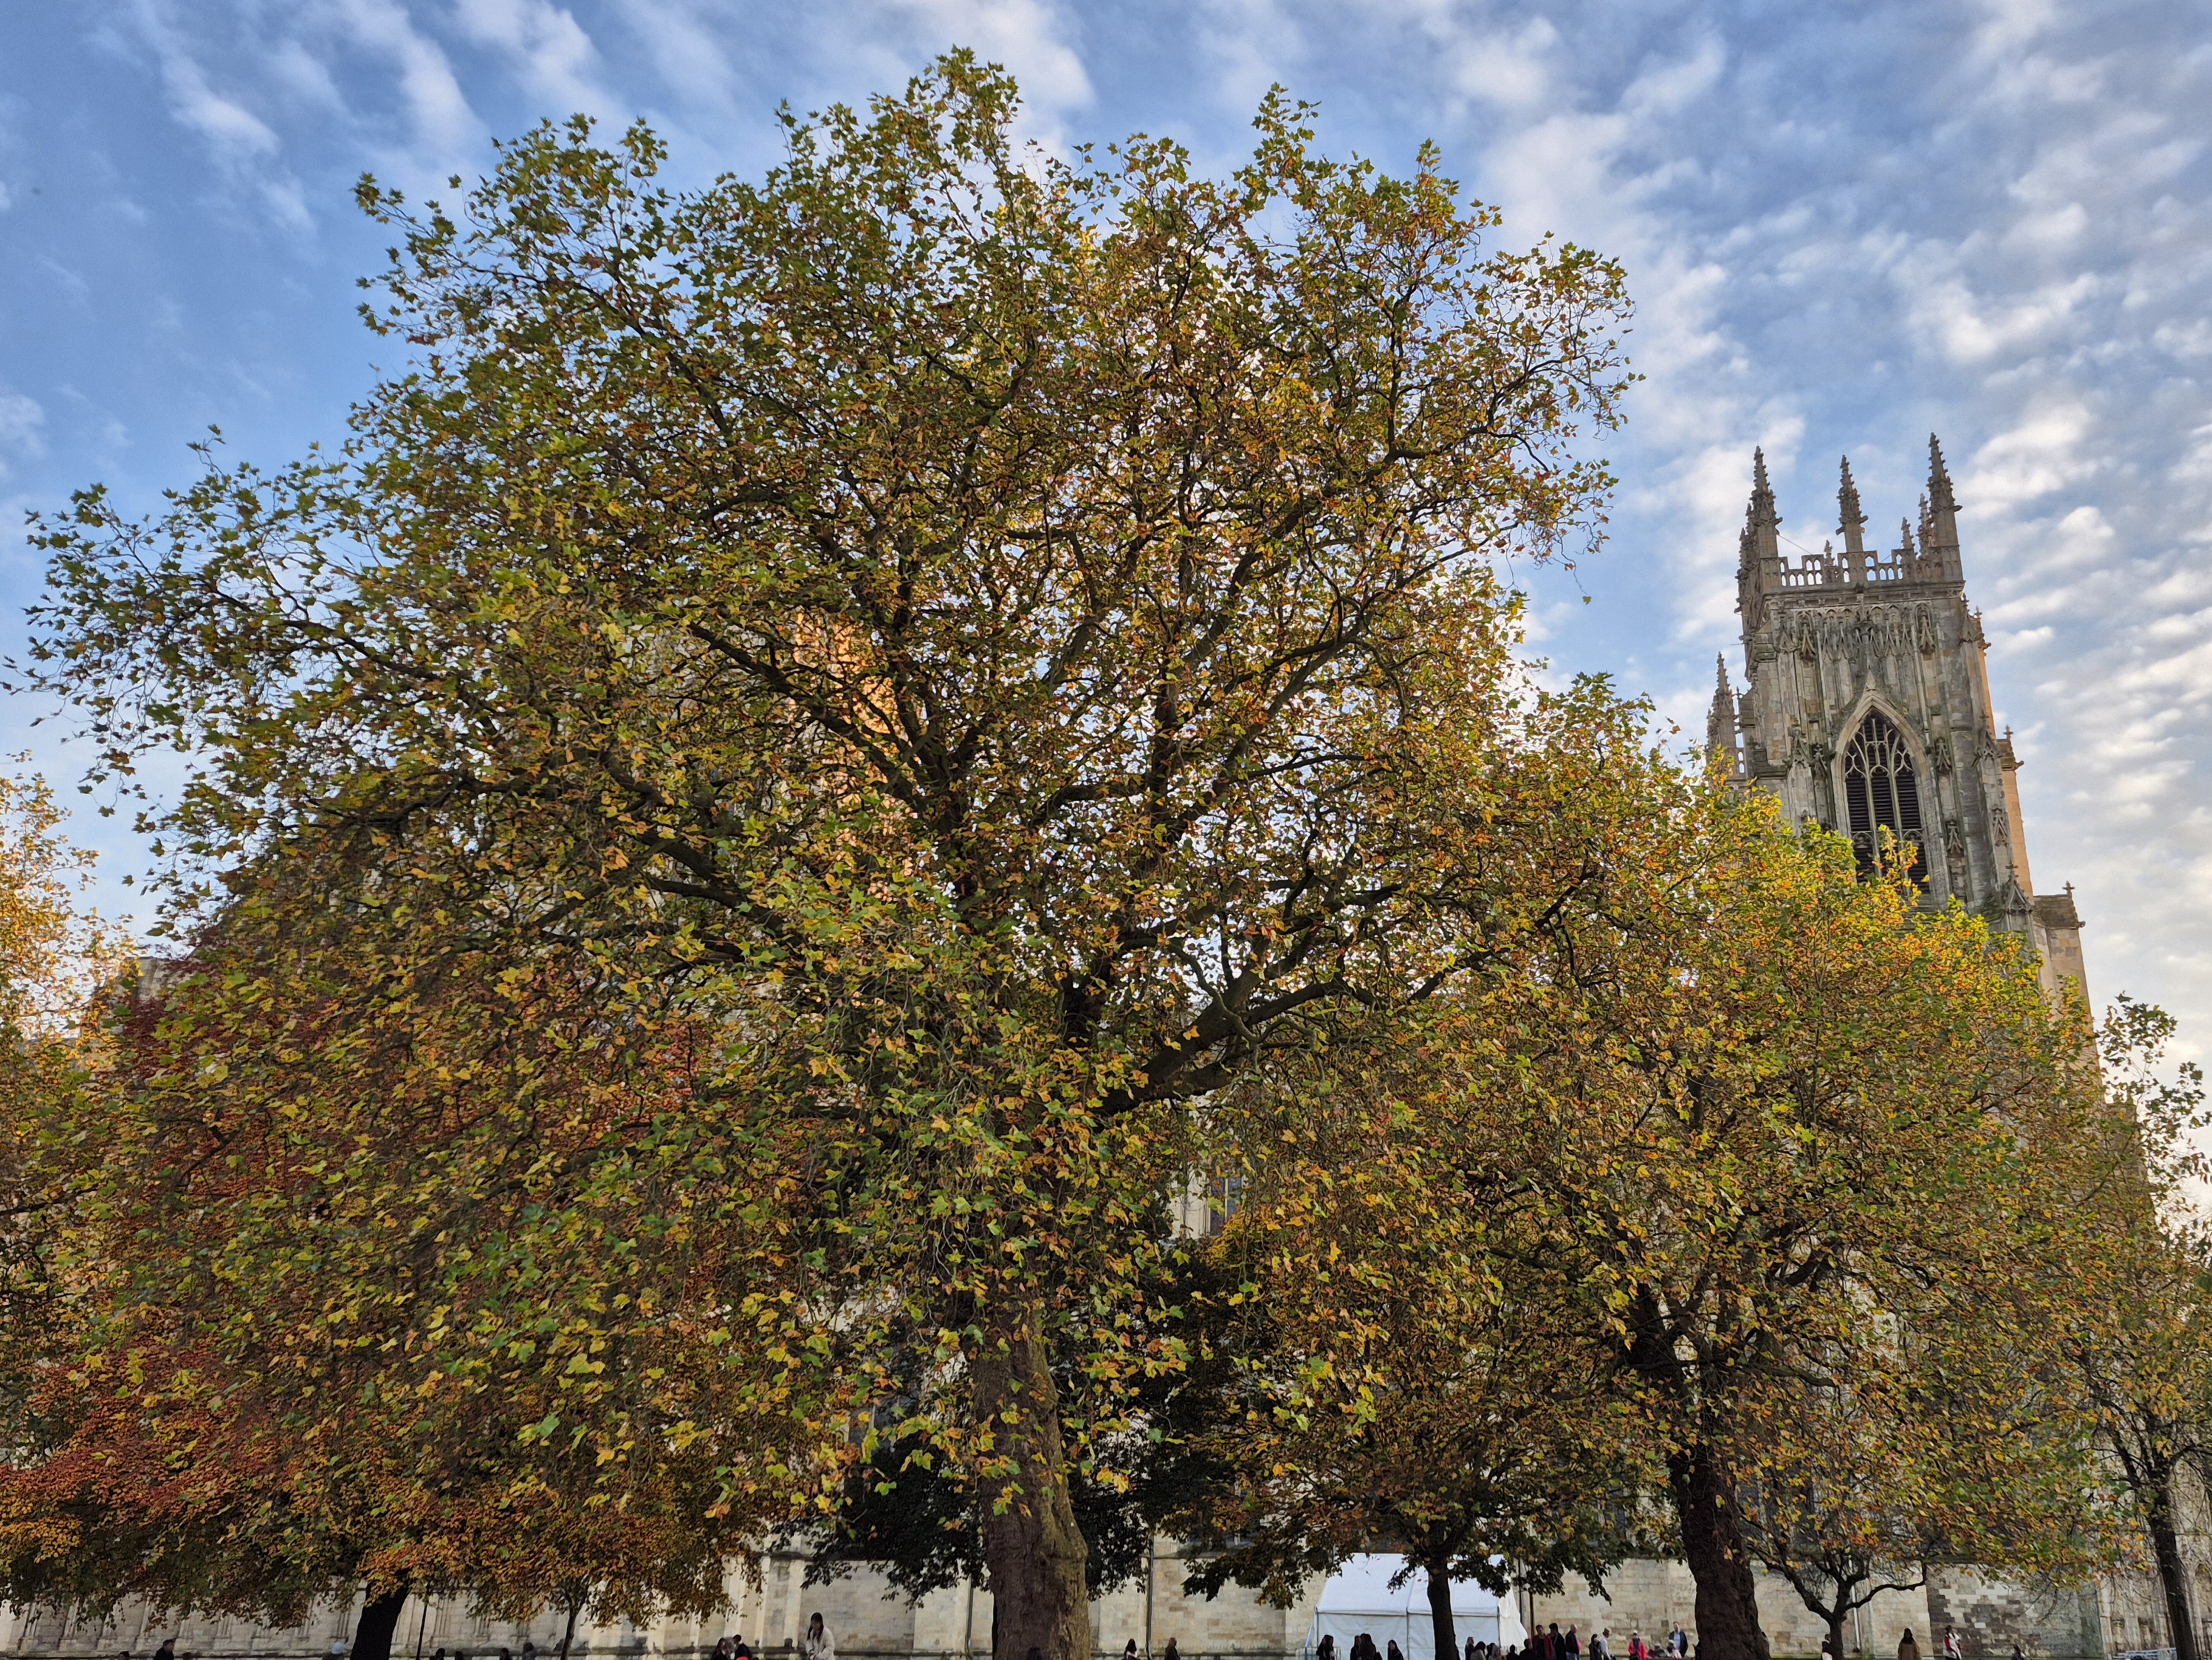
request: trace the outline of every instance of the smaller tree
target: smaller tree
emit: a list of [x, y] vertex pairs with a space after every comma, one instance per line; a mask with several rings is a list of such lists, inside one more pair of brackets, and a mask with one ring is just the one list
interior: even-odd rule
[[1307, 1577], [1379, 1547], [1404, 1552], [1406, 1577], [1424, 1576], [1437, 1654], [1456, 1650], [1451, 1582], [1553, 1590], [1571, 1572], [1593, 1581], [1644, 1544], [1649, 1495], [1662, 1479], [1646, 1403], [1615, 1386], [1614, 1316], [1580, 1241], [1589, 1220], [1555, 1204], [1554, 1129], [1522, 1112], [1532, 1079], [1558, 1049], [1542, 1023], [1555, 1013], [1576, 942], [1613, 929], [1622, 893], [1704, 858], [1699, 816], [1732, 811], [1654, 750], [1643, 708], [1587, 680], [1563, 696], [1532, 697], [1510, 765], [1467, 781], [1453, 840], [1471, 876], [1456, 897], [1480, 921], [1462, 982], [1422, 1009], [1335, 1017], [1325, 1028], [1328, 1067], [1286, 1065], [1213, 1102], [1206, 1121], [1245, 1196], [1212, 1251], [1236, 1295], [1218, 1343], [1231, 1361], [1198, 1450], [1231, 1476], [1200, 1490], [1177, 1525], [1216, 1548], [1192, 1577], [1199, 1590], [1239, 1583], [1288, 1602]]
[[[294, 1625], [313, 1603], [365, 1595], [353, 1649], [361, 1660], [383, 1660], [410, 1594], [458, 1593], [509, 1613], [548, 1605], [642, 1618], [657, 1607], [700, 1611], [721, 1601], [725, 1565], [760, 1523], [762, 1493], [778, 1520], [804, 1497], [766, 1473], [750, 1481], [716, 1455], [701, 1426], [745, 1397], [715, 1383], [758, 1363], [772, 1328], [745, 1354], [665, 1320], [653, 1348], [616, 1351], [589, 1326], [488, 1318], [481, 1300], [520, 1281], [552, 1293], [542, 1241], [579, 1239], [577, 1263], [598, 1262], [617, 1282], [586, 1294], [619, 1306], [623, 1254], [610, 1215], [578, 1191], [567, 1162], [586, 1140], [616, 1140], [682, 1104], [681, 1046], [665, 1031], [599, 1047], [575, 1043], [568, 983], [481, 975], [466, 958], [387, 980], [337, 964], [270, 997], [264, 938], [240, 921], [163, 969], [158, 988], [120, 983], [106, 1004], [102, 1067], [40, 1103], [40, 1181], [67, 1203], [55, 1236], [70, 1316], [46, 1347], [0, 1482], [0, 1544], [10, 1595], [110, 1604], [125, 1596]], [[343, 1101], [388, 1116], [386, 1136], [307, 1118], [297, 1091], [328, 1078], [296, 1064], [302, 1050], [346, 1060]], [[441, 1201], [434, 1225], [402, 1233], [379, 1198], [411, 1188]], [[569, 1420], [579, 1402], [619, 1386], [605, 1439], [581, 1437]], [[461, 1245], [458, 1273], [434, 1287], [422, 1272], [427, 1234]], [[434, 1354], [403, 1323], [418, 1315], [455, 1345]], [[246, 1259], [279, 1265], [247, 1292], [234, 1268]], [[380, 1178], [366, 1196], [346, 1189], [362, 1171]]]
[[1455, 1056], [1457, 1086], [1498, 1119], [1497, 1145], [1516, 1150], [1519, 1204], [1561, 1273], [1601, 1314], [1613, 1382], [1643, 1418], [1697, 1590], [1697, 1629], [1711, 1660], [1766, 1660], [1745, 1517], [1748, 1486], [1771, 1477], [1830, 1501], [1840, 1493], [1799, 1422], [1808, 1400], [1870, 1398], [1931, 1305], [1930, 1286], [1990, 1286], [2005, 1251], [2036, 1243], [2015, 1228], [2026, 1149], [2074, 1136], [2099, 1109], [2075, 1026], [2040, 993], [2033, 963], [1966, 915], [1923, 915], [1905, 881], [1863, 881], [1840, 842], [1790, 832], [1766, 802], [1651, 769], [1641, 784], [1626, 757], [1589, 792], [1620, 804], [1590, 826], [1584, 888], [1531, 928], [1517, 978], [1468, 1005], [1474, 1031]]
[[[1523, 1266], [1532, 1252], [1515, 1240], [1513, 1213], [1486, 1214], [1498, 1199], [1444, 1183], [1414, 1147], [1388, 1148], [1387, 1140], [1434, 1134], [1437, 1121], [1407, 1116], [1395, 1126], [1374, 1125], [1341, 1180], [1299, 1203], [1275, 1203], [1228, 1230], [1221, 1249], [1238, 1268], [1243, 1310], [1229, 1341], [1239, 1360], [1193, 1450], [1231, 1475], [1229, 1481], [1197, 1487], [1180, 1526], [1209, 1548], [1189, 1575], [1192, 1586], [1210, 1595], [1234, 1582], [1287, 1603], [1307, 1578], [1378, 1547], [1403, 1552], [1403, 1579], [1424, 1579], [1436, 1655], [1457, 1653], [1452, 1582], [1553, 1592], [1571, 1572], [1595, 1584], [1642, 1543], [1637, 1523], [1656, 1474], [1639, 1452], [1638, 1417], [1607, 1387], [1601, 1322], [1577, 1304], [1576, 1286]], [[1280, 1248], [1285, 1233], [1324, 1237], [1339, 1270], [1303, 1305], [1274, 1280], [1307, 1254]], [[1341, 1124], [1316, 1135], [1316, 1169], [1334, 1161]]]
[[2033, 1347], [1983, 1321], [1941, 1328], [1942, 1344], [1900, 1342], [1895, 1365], [1844, 1388], [1819, 1387], [1796, 1395], [1761, 1455], [1743, 1460], [1749, 1472], [1741, 1488], [1744, 1535], [1757, 1561], [1789, 1584], [1826, 1628], [1828, 1652], [1842, 1660], [1848, 1622], [1883, 1593], [1915, 1590], [1926, 1584], [1930, 1563], [1951, 1562], [2040, 1578], [2075, 1579], [2110, 1566], [2124, 1554], [2109, 1509], [2097, 1504], [2086, 1427], [2072, 1390], [2051, 1389], [2051, 1370]]
[[2107, 1017], [2100, 1046], [2117, 1122], [2133, 1134], [2112, 1139], [2099, 1168], [2085, 1172], [2076, 1275], [2095, 1289], [2090, 1306], [2069, 1323], [2069, 1352], [2094, 1418], [2095, 1442], [2109, 1460], [2109, 1473], [2132, 1503], [2159, 1579], [2178, 1660], [2198, 1660], [2202, 1651], [2191, 1605], [2179, 1517], [2185, 1480], [2212, 1475], [2212, 1237], [2189, 1202], [2208, 1172], [2199, 1140], [2209, 1122], [2202, 1073], [2187, 1062], [2165, 1078], [2156, 1069], [2175, 1027], [2163, 1010], [2123, 997]]

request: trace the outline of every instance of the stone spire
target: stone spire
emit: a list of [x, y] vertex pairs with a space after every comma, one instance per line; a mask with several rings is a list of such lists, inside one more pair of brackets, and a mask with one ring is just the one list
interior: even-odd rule
[[1747, 558], [1766, 559], [1778, 556], [1778, 527], [1780, 521], [1761, 448], [1755, 448], [1753, 487], [1747, 508], [1743, 547]]
[[1938, 439], [1932, 432], [1929, 438], [1929, 469], [1923, 517], [1923, 555], [1943, 556], [1948, 572], [1958, 575], [1959, 541], [1956, 521], [1957, 502]]
[[1842, 459], [1839, 492], [1839, 532], [1844, 536], [1846, 555], [1856, 557], [1864, 552], [1863, 531], [1867, 521], [1846, 454]]
[[1909, 560], [1918, 551], [1912, 525], [1909, 520], [1901, 518], [1899, 553]]
[[1734, 776], [1742, 771], [1737, 743], [1737, 713], [1735, 696], [1729, 679], [1724, 654], [1717, 655], [1717, 686], [1709, 715], [1706, 760], [1708, 768], [1726, 776]]

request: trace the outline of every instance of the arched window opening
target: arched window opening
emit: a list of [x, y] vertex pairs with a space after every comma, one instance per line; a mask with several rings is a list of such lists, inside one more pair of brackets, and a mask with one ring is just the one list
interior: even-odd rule
[[1909, 750], [1896, 726], [1880, 712], [1869, 712], [1850, 740], [1844, 753], [1844, 781], [1850, 833], [1863, 875], [1875, 872], [1880, 828], [1886, 827], [1911, 849], [1911, 877], [1915, 883], [1924, 887], [1927, 879], [1922, 817], [1916, 777]]

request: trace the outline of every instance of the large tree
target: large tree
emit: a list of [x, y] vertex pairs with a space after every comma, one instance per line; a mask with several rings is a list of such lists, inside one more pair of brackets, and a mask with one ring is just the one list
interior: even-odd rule
[[1126, 1425], [1133, 1382], [1182, 1364], [1174, 1309], [1151, 1300], [1168, 1201], [1190, 1173], [1194, 1104], [1297, 1056], [1321, 1066], [1320, 1011], [1404, 1007], [1449, 988], [1522, 921], [1469, 852], [1462, 782], [1518, 742], [1496, 555], [1547, 555], [1596, 518], [1607, 480], [1569, 445], [1614, 413], [1620, 273], [1571, 246], [1501, 254], [1425, 150], [1409, 179], [1316, 156], [1297, 110], [1271, 98], [1251, 163], [1217, 182], [1158, 140], [1063, 161], [1014, 143], [1012, 82], [957, 55], [869, 112], [787, 119], [787, 159], [763, 179], [668, 191], [649, 131], [601, 149], [581, 124], [531, 135], [454, 215], [364, 185], [362, 199], [402, 240], [370, 319], [410, 356], [360, 410], [346, 449], [274, 472], [217, 466], [150, 522], [125, 520], [95, 491], [41, 534], [55, 573], [33, 652], [37, 677], [82, 709], [112, 772], [174, 745], [191, 781], [155, 818], [179, 866], [199, 969], [168, 994], [164, 1065], [117, 1100], [116, 1192], [163, 1189], [209, 1221], [187, 1274], [149, 1276], [148, 1299], [210, 1287], [192, 1335], [235, 1366], [276, 1341], [309, 1410], [337, 1417], [368, 1392], [392, 1433], [464, 1394], [528, 1446], [561, 1445], [611, 1484], [711, 1452], [703, 1510], [750, 1525], [828, 1514], [887, 1437], [980, 1494], [1001, 1657], [1087, 1652], [1085, 1548], [1070, 1482]]

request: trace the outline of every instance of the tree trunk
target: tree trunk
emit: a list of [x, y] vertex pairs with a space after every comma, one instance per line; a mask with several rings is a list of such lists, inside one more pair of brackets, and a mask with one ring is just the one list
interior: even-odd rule
[[2169, 1473], [2150, 1484], [2145, 1511], [2146, 1525], [2164, 1596], [2167, 1620], [2177, 1660], [2198, 1660], [2199, 1648], [2188, 1601], [2186, 1570], [2179, 1547], [2174, 1516], [2172, 1475]]
[[1845, 1660], [1844, 1637], [1845, 1614], [1839, 1596], [1838, 1608], [1827, 1615], [1830, 1653], [1833, 1660]]
[[566, 1622], [559, 1651], [560, 1660], [569, 1660], [572, 1641], [582, 1600], [580, 1595], [568, 1603]]
[[365, 1602], [358, 1617], [349, 1660], [390, 1660], [393, 1639], [408, 1594], [407, 1585], [404, 1583]]
[[1457, 1643], [1453, 1613], [1448, 1567], [1431, 1565], [1427, 1569], [1427, 1595], [1432, 1627], [1435, 1660], [1458, 1660]]
[[994, 1325], [991, 1345], [978, 1357], [974, 1371], [978, 1418], [996, 1453], [1013, 1468], [983, 1525], [984, 1549], [994, 1596], [994, 1660], [1025, 1660], [1033, 1648], [1046, 1660], [1088, 1660], [1091, 1650], [1086, 1543], [1076, 1522], [1067, 1481], [1056, 1389], [1050, 1375], [1048, 1355], [1033, 1313], [1010, 1325]]
[[1771, 1660], [1768, 1645], [1759, 1622], [1753, 1578], [1729, 1477], [1715, 1449], [1703, 1441], [1668, 1456], [1669, 1473], [1687, 1565], [1695, 1581], [1695, 1636], [1702, 1645], [1701, 1660]]

